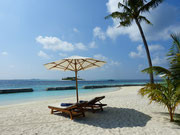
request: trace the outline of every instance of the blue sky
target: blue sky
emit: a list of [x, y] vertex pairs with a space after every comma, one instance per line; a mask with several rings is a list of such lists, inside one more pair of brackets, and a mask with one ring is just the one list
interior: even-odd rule
[[[41, 79], [60, 79], [63, 77], [74, 76], [74, 72], [66, 72], [46, 70], [43, 64], [58, 60], [68, 56], [77, 55], [96, 58], [107, 61], [107, 64], [101, 68], [92, 70], [79, 72], [79, 76], [85, 79], [140, 79], [149, 78], [148, 75], [141, 73], [141, 69], [148, 67], [146, 55], [140, 35], [136, 25], [133, 23], [131, 27], [123, 28], [117, 28], [118, 24], [118, 20], [114, 20], [110, 19], [106, 20], [103, 18], [114, 11], [118, 11], [117, 2], [123, 0], [51, 0], [0, 0], [0, 59], [1, 63], [0, 70], [0, 79], [30, 79], [34, 78]], [[167, 67], [168, 63], [165, 56], [172, 43], [169, 33], [180, 32], [180, 18], [179, 14], [180, 10], [180, 4], [179, 0], [166, 0], [160, 6], [149, 13], [144, 14], [153, 24], [152, 26], [142, 23], [143, 28], [147, 39], [151, 54], [153, 65], [158, 65]]]

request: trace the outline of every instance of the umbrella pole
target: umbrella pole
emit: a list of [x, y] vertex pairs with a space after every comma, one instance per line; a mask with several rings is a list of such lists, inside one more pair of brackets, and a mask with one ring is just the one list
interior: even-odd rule
[[75, 71], [75, 75], [76, 85], [76, 91], [77, 103], [79, 102], [78, 97], [78, 88], [77, 75], [77, 71]]
[[75, 59], [75, 74], [76, 86], [76, 91], [77, 103], [79, 102], [78, 95], [78, 87], [77, 76], [77, 71], [78, 73], [77, 69], [76, 65], [77, 67], [76, 63], [77, 64]]

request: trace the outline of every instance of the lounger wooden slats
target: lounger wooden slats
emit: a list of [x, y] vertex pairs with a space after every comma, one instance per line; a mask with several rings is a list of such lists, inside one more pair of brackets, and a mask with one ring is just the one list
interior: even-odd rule
[[69, 115], [71, 119], [71, 121], [74, 117], [78, 117], [81, 116], [85, 117], [85, 115], [84, 111], [83, 106], [85, 106], [86, 102], [82, 103], [75, 104], [71, 106], [64, 108], [57, 107], [53, 106], [48, 106], [49, 109], [51, 109], [51, 114], [53, 114], [55, 112], [59, 111], [60, 112], [69, 114]]
[[100, 96], [102, 97], [96, 97], [91, 100], [87, 102], [86, 107], [85, 105], [84, 109], [89, 110], [91, 110], [94, 114], [95, 112], [101, 110], [99, 111], [103, 111], [103, 107], [106, 106], [107, 106], [107, 104], [103, 104], [99, 101], [105, 98], [105, 96]]

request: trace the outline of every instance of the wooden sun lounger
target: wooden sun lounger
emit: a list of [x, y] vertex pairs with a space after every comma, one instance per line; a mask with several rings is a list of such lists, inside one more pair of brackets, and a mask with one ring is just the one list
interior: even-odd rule
[[83, 108], [87, 110], [91, 110], [94, 114], [95, 112], [101, 110], [99, 111], [103, 111], [103, 107], [106, 106], [107, 106], [107, 104], [103, 104], [99, 101], [105, 98], [105, 96], [100, 96], [102, 97], [96, 97], [89, 101], [87, 103]]
[[52, 106], [48, 106], [49, 109], [51, 109], [51, 114], [53, 114], [53, 113], [58, 111], [64, 113], [66, 113], [70, 115], [71, 121], [74, 117], [78, 117], [81, 116], [85, 117], [85, 115], [83, 107], [84, 106], [86, 105], [86, 102], [82, 102], [84, 103], [77, 103], [72, 105], [65, 108], [58, 107]]

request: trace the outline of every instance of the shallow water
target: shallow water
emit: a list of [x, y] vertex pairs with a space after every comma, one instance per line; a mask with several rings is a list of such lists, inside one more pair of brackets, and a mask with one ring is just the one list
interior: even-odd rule
[[[0, 105], [4, 105], [20, 103], [25, 102], [40, 100], [52, 99], [53, 97], [57, 97], [62, 98], [75, 96], [76, 94], [76, 90], [70, 90], [50, 91], [46, 91], [46, 88], [51, 87], [60, 87], [71, 86], [75, 86], [75, 82], [73, 81], [64, 81], [44, 80], [0, 80], [0, 89], [17, 88], [33, 88], [34, 92], [15, 93], [7, 94], [0, 94]], [[90, 94], [102, 92], [111, 91], [117, 90], [117, 88], [111, 88], [91, 89], [82, 89], [82, 86], [93, 85], [111, 85], [130, 84], [144, 84], [148, 82], [148, 80], [105, 80], [102, 80], [98, 81], [80, 81], [78, 82], [79, 92], [79, 96], [86, 94]]]

